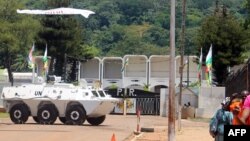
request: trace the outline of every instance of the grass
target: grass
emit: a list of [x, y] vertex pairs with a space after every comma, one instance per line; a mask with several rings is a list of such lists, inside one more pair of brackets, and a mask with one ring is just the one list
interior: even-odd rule
[[0, 119], [3, 118], [8, 118], [9, 116], [9, 114], [7, 113], [0, 112]]

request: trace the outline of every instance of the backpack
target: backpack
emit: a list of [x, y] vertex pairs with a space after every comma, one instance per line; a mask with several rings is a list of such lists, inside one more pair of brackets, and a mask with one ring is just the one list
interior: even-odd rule
[[221, 123], [230, 124], [226, 122], [230, 121], [225, 116], [225, 114], [224, 116], [225, 112], [224, 109], [219, 109], [211, 120], [209, 126], [209, 132], [212, 137], [215, 137], [218, 133], [218, 124]]
[[214, 138], [217, 134], [218, 133], [217, 129], [218, 125], [218, 121], [217, 116], [214, 116], [211, 120], [209, 126], [209, 131], [210, 135]]

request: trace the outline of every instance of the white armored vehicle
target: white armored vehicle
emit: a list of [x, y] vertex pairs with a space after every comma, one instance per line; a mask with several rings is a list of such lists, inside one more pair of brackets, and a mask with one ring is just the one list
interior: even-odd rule
[[72, 125], [82, 125], [86, 119], [91, 125], [98, 125], [104, 122], [106, 115], [110, 113], [114, 109], [117, 99], [113, 98], [105, 93], [103, 90], [94, 89], [86, 87], [75, 86], [72, 84], [61, 83], [49, 84], [24, 84], [20, 86], [4, 87], [2, 92], [1, 99], [3, 99], [3, 104], [5, 109], [10, 115], [11, 121], [17, 124], [22, 124], [27, 121], [29, 116], [32, 116], [35, 122], [42, 124], [53, 124], [56, 120], [58, 116], [61, 123]]

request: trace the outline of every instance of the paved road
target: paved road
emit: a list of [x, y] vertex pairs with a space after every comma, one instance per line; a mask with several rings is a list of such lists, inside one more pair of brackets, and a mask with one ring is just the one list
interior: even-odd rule
[[[107, 115], [106, 119], [102, 125], [96, 126], [92, 126], [87, 123], [87, 120], [83, 126], [77, 126], [63, 125], [58, 121], [53, 125], [45, 125], [35, 124], [31, 117], [26, 124], [18, 125], [13, 123], [8, 119], [0, 119], [0, 140], [3, 141], [62, 141], [110, 141], [113, 134], [115, 134], [116, 141], [123, 141], [131, 135], [137, 126], [137, 115]], [[167, 118], [158, 116], [141, 116], [140, 121], [140, 127], [152, 127], [156, 125], [159, 126], [167, 126]]]

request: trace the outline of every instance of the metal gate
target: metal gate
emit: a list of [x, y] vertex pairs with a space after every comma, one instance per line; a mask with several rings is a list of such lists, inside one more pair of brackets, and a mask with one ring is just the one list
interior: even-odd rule
[[137, 110], [138, 108], [141, 112], [141, 114], [148, 115], [159, 115], [160, 111], [160, 100], [159, 96], [155, 96], [157, 97], [141, 98], [136, 98], [136, 104]]
[[[108, 95], [109, 93], [112, 97], [121, 98], [127, 98], [134, 99], [135, 101], [135, 108], [136, 110], [140, 110], [142, 115], [159, 115], [160, 113], [160, 97], [159, 93], [156, 93], [142, 90], [136, 89], [126, 89], [122, 88], [124, 89], [112, 89], [108, 90]], [[135, 112], [131, 114], [136, 114], [136, 112]], [[116, 114], [115, 112], [112, 113]]]

